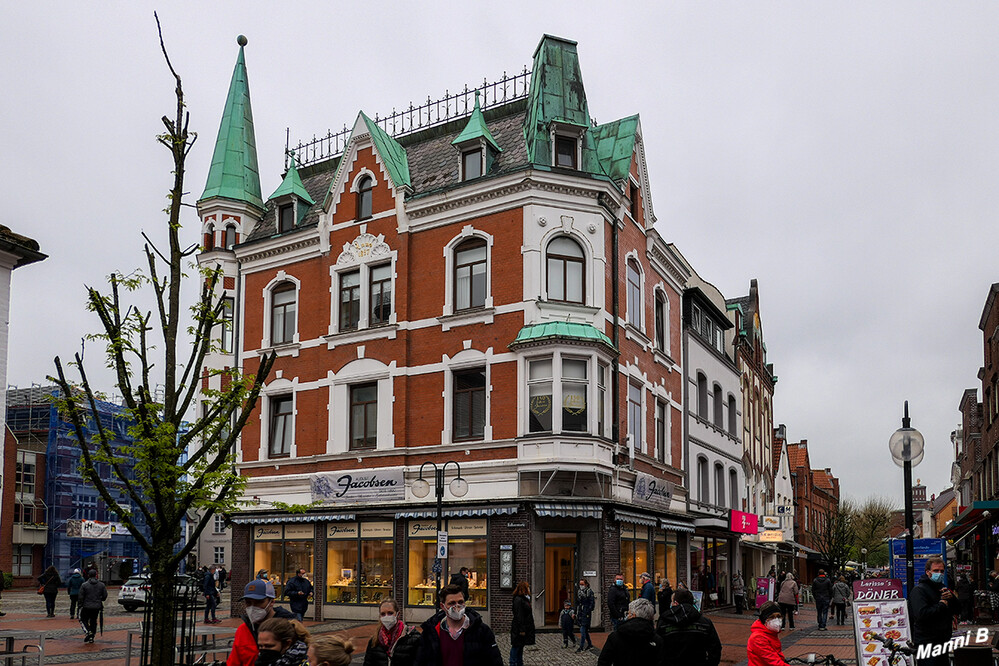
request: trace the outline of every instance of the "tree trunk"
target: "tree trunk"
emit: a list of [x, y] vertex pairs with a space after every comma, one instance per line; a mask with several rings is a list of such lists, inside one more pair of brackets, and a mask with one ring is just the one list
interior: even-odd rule
[[177, 634], [175, 578], [175, 572], [168, 570], [165, 565], [170, 558], [171, 551], [164, 553], [155, 553], [150, 559], [150, 589], [147, 603], [151, 604], [151, 611], [152, 626], [145, 629], [149, 638], [148, 665], [153, 666], [172, 666], [180, 661], [176, 653], [178, 646]]

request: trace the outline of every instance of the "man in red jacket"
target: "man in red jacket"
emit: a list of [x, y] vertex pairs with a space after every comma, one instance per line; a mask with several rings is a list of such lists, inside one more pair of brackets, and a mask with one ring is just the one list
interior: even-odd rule
[[265, 579], [256, 579], [245, 585], [243, 599], [246, 609], [242, 617], [243, 622], [237, 629], [231, 652], [226, 662], [227, 666], [254, 666], [258, 655], [257, 636], [257, 629], [263, 621], [275, 616], [287, 619], [295, 619], [291, 612], [283, 608], [274, 606], [275, 592], [273, 585]]
[[789, 666], [782, 652], [782, 648], [778, 635], [781, 629], [782, 613], [780, 605], [774, 602], [766, 602], [761, 607], [759, 613], [759, 619], [753, 623], [747, 646], [748, 660], [748, 666]]

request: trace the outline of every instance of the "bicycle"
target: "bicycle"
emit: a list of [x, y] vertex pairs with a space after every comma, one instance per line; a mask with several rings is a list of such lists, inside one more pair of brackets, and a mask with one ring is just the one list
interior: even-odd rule
[[903, 655], [913, 657], [916, 653], [916, 648], [911, 641], [906, 641], [906, 645], [898, 644], [894, 639], [883, 636], [874, 632], [870, 632], [871, 638], [881, 643], [888, 648], [890, 653], [888, 659], [889, 666], [895, 666], [898, 661]]
[[829, 655], [821, 656], [815, 653], [809, 653], [800, 657], [794, 657], [787, 660], [788, 664], [801, 664], [805, 666], [814, 666], [818, 665], [833, 666], [846, 666], [844, 662], [838, 659], [833, 655]]

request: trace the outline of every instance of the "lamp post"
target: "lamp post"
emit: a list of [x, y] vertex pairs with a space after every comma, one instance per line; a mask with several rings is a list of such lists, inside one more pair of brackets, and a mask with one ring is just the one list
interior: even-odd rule
[[[456, 497], [464, 497], [468, 491], [468, 483], [462, 478], [459, 464], [455, 461], [449, 460], [439, 467], [433, 462], [425, 462], [421, 465], [419, 477], [413, 484], [411, 488], [414, 496], [421, 498], [426, 497], [430, 490], [430, 484], [423, 477], [424, 468], [428, 465], [433, 466], [435, 473], [435, 486], [437, 529], [439, 543], [442, 530], [442, 515], [445, 472], [450, 464], [455, 466], [457, 476], [448, 484], [452, 494]], [[438, 603], [441, 589], [441, 574], [444, 564], [436, 557], [434, 569], [437, 595], [436, 599]]]
[[905, 401], [902, 427], [894, 432], [889, 441], [889, 448], [894, 462], [903, 468], [904, 473], [906, 546], [906, 572], [907, 592], [912, 592], [914, 581], [913, 539], [912, 467], [920, 463], [924, 454], [924, 439], [919, 431], [911, 428], [907, 401]]
[[867, 556], [868, 550], [865, 548], [861, 548], [862, 562], [862, 567], [861, 578], [862, 580], [866, 578], [866, 568]]

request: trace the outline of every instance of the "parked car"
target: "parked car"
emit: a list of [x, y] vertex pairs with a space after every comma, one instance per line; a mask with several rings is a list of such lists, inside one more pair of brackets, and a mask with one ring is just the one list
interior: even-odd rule
[[[121, 586], [117, 601], [126, 611], [131, 612], [145, 606], [150, 587], [150, 576], [146, 574], [140, 574], [131, 577]], [[190, 596], [196, 599], [197, 582], [192, 576], [184, 575], [177, 575], [175, 589], [179, 595]]]

